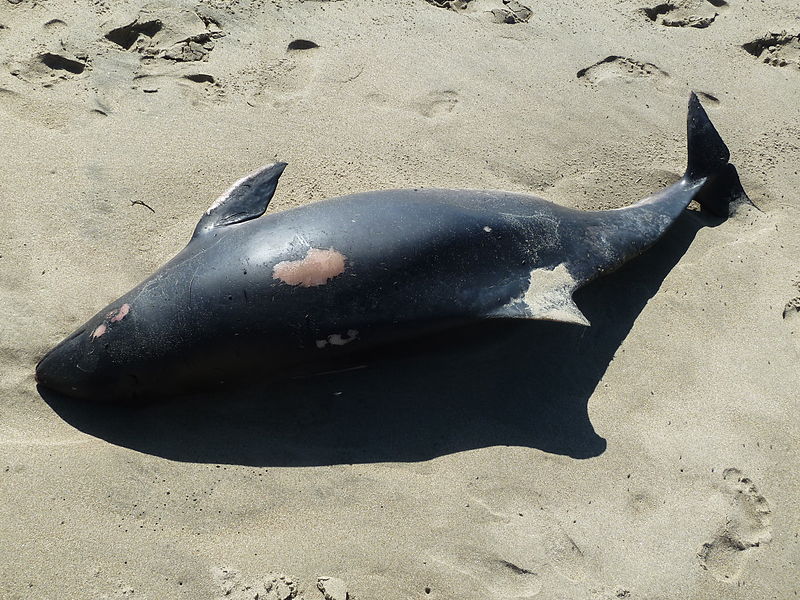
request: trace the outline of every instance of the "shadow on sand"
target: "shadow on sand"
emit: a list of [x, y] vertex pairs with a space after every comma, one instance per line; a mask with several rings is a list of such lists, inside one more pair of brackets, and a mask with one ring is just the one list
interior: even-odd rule
[[587, 402], [646, 302], [656, 293], [666, 275], [683, 255], [700, 228], [720, 223], [703, 214], [686, 211], [656, 246], [612, 275], [602, 278], [574, 294], [576, 302], [592, 324], [591, 328], [543, 321], [492, 322], [409, 345], [386, 355], [370, 357], [370, 366], [358, 370], [251, 386], [240, 390], [217, 390], [206, 395], [138, 406], [99, 405], [62, 398], [40, 388], [41, 396], [61, 417], [80, 430], [121, 446], [174, 460], [256, 466], [289, 466], [424, 460], [459, 451], [497, 445], [523, 446], [578, 458], [594, 457], [605, 451], [606, 441], [595, 432], [588, 417]]

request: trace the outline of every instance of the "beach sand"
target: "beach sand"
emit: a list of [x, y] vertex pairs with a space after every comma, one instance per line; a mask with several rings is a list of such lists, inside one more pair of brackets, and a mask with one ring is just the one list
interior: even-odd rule
[[[800, 311], [800, 10], [794, 0], [766, 2], [683, 0], [661, 5], [626, 0], [530, 3], [530, 16], [519, 3], [487, 0], [429, 3], [424, 0], [222, 1], [0, 0], [0, 361], [0, 598], [91, 598], [372, 599], [553, 599], [790, 598], [798, 594]], [[414, 352], [355, 371], [140, 407], [118, 408], [42, 399], [32, 378], [35, 363], [49, 348], [180, 250], [206, 207], [243, 174], [276, 159], [288, 161], [270, 212], [353, 192], [400, 187], [490, 188], [532, 193], [564, 205], [588, 209], [623, 207], [680, 177], [686, 162], [686, 100], [695, 89], [726, 142], [754, 207], [743, 205], [722, 224], [691, 210], [651, 252], [575, 296], [593, 327], [524, 322], [451, 350]]]

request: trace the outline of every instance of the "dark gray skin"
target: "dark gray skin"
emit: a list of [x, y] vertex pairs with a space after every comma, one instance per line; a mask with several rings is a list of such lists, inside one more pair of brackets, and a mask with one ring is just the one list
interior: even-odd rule
[[203, 215], [188, 246], [146, 281], [105, 308], [50, 352], [37, 364], [36, 377], [40, 385], [70, 396], [110, 401], [180, 394], [217, 384], [314, 370], [344, 355], [490, 318], [544, 319], [589, 324], [572, 301], [572, 291], [602, 274], [615, 269], [656, 242], [703, 187], [726, 167], [729, 152], [693, 94], [688, 107], [689, 166], [682, 180], [627, 208], [607, 211], [575, 211], [532, 196], [504, 192], [426, 189], [381, 191], [346, 196], [263, 217], [285, 163], [272, 164], [240, 180]]

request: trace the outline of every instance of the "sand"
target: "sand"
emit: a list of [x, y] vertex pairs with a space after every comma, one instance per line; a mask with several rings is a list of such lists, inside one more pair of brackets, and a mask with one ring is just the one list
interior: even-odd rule
[[[429, 3], [424, 0], [250, 1], [0, 0], [0, 312], [0, 506], [0, 598], [270, 599], [373, 598], [545, 599], [790, 598], [798, 593], [800, 506], [797, 391], [800, 386], [800, 198], [800, 11], [794, 0], [768, 2], [677, 0], [667, 6], [622, 0], [529, 3], [482, 0]], [[357, 371], [127, 410], [44, 400], [36, 390], [32, 369], [47, 349], [184, 246], [201, 214], [235, 179], [276, 158], [289, 162], [270, 212], [352, 192], [397, 187], [491, 188], [530, 192], [571, 207], [610, 208], [627, 205], [677, 178], [685, 166], [685, 106], [689, 90], [697, 90], [727, 144], [752, 202], [722, 224], [690, 211], [654, 250], [575, 298], [593, 327], [525, 322], [454, 350], [421, 351]]]

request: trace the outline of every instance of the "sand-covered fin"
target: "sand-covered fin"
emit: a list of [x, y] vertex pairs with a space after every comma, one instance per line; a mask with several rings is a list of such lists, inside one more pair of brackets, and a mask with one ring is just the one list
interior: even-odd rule
[[556, 321], [590, 326], [590, 323], [573, 301], [572, 294], [578, 285], [564, 263], [552, 269], [540, 268], [531, 271], [528, 286], [524, 293], [510, 300], [507, 304], [492, 312], [490, 316], [496, 318], [523, 318]]

